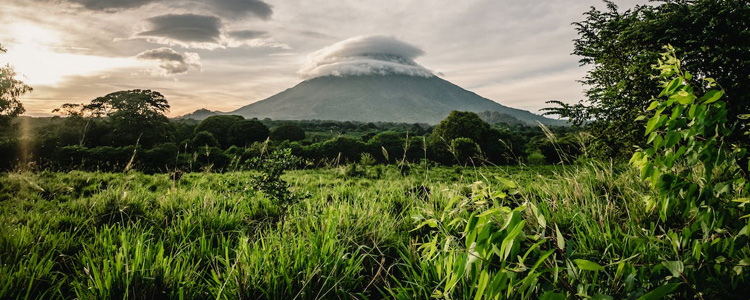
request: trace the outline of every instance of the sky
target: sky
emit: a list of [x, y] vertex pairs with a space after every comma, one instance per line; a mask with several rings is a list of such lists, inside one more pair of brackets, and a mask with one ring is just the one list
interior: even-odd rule
[[[172, 107], [169, 116], [177, 116], [201, 109], [230, 111], [276, 94], [306, 79], [318, 76], [394, 72], [425, 76], [433, 74], [503, 105], [538, 112], [549, 99], [573, 103], [583, 99], [584, 86], [577, 82], [588, 69], [579, 66], [579, 57], [571, 55], [576, 32], [572, 22], [581, 21], [590, 7], [605, 8], [600, 0], [378, 0], [5, 0], [0, 12], [0, 44], [9, 51], [0, 55], [0, 63], [12, 65], [33, 91], [21, 99], [29, 116], [45, 116], [64, 103], [84, 103], [114, 91], [136, 89], [152, 89], [164, 94]], [[648, 0], [614, 0], [622, 11]]]

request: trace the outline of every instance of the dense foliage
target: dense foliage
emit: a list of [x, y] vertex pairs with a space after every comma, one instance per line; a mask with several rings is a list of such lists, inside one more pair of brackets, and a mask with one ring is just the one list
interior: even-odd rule
[[98, 123], [109, 129], [107, 134], [101, 134], [97, 137], [105, 139], [106, 145], [112, 146], [143, 145], [147, 147], [152, 147], [169, 138], [170, 132], [169, 121], [165, 114], [169, 111], [170, 106], [164, 96], [156, 91], [135, 89], [137, 90], [120, 91], [111, 93], [93, 100], [88, 104], [74, 104], [68, 103], [55, 110], [69, 116], [70, 120], [67, 125], [71, 127], [84, 126], [80, 131], [80, 140], [79, 145], [83, 145], [93, 119], [100, 119]]
[[[640, 133], [642, 122], [634, 122], [642, 110], [660, 92], [653, 83], [652, 77], [658, 75], [650, 66], [657, 60], [664, 45], [671, 44], [683, 57], [683, 68], [698, 78], [714, 78], [725, 86], [729, 124], [735, 123], [740, 115], [750, 111], [750, 59], [750, 7], [746, 0], [659, 0], [659, 5], [641, 5], [621, 13], [613, 2], [607, 1], [607, 9], [602, 11], [593, 8], [585, 14], [586, 19], [575, 24], [579, 37], [575, 42], [574, 54], [582, 57], [579, 63], [593, 67], [581, 82], [589, 87], [584, 102], [574, 105], [553, 101], [561, 106], [547, 111], [569, 118], [578, 125], [583, 125], [595, 138], [594, 151], [600, 157], [628, 157], [636, 146], [645, 146], [645, 141]], [[729, 137], [735, 141], [743, 140], [743, 136], [738, 132]]]
[[[526, 163], [529, 156], [541, 156], [542, 163], [558, 163], [562, 161], [557, 151], [563, 149], [572, 153], [573, 161], [581, 146], [571, 129], [563, 127], [551, 129], [563, 137], [549, 136], [542, 128], [499, 123], [491, 125], [481, 120], [473, 113], [454, 113], [471, 117], [475, 124], [468, 124], [459, 119], [449, 118], [438, 127], [439, 133], [446, 125], [460, 132], [476, 132], [469, 137], [462, 134], [437, 138], [431, 126], [418, 124], [370, 123], [319, 121], [282, 121], [249, 119], [232, 115], [213, 116], [199, 122], [191, 120], [169, 120], [162, 114], [169, 106], [158, 92], [136, 90], [115, 93], [99, 98], [91, 104], [65, 104], [57, 110], [67, 116], [63, 118], [25, 118], [18, 120], [26, 134], [20, 137], [20, 127], [14, 138], [0, 143], [0, 153], [4, 154], [0, 169], [28, 168], [62, 170], [78, 169], [85, 170], [119, 171], [127, 165], [144, 172], [170, 172], [175, 169], [186, 171], [200, 171], [209, 168], [215, 171], [247, 169], [250, 160], [263, 152], [289, 148], [295, 156], [305, 158], [311, 165], [325, 165], [360, 161], [365, 154], [377, 163], [398, 163], [428, 159], [439, 164], [513, 164]], [[472, 138], [471, 151], [455, 156], [453, 139], [461, 137]], [[147, 101], [159, 101], [161, 108], [149, 105]], [[480, 126], [483, 130], [476, 131], [470, 126]], [[125, 103], [113, 102], [107, 99], [114, 99]]]
[[[660, 96], [667, 99], [654, 100], [647, 110], [656, 112], [649, 116], [645, 133], [648, 137], [649, 148], [636, 152], [630, 161], [641, 169], [641, 177], [648, 180], [657, 193], [647, 204], [657, 209], [667, 235], [676, 242], [676, 246], [663, 264], [677, 278], [675, 282], [684, 284], [690, 297], [720, 298], [729, 291], [741, 290], [750, 277], [742, 268], [750, 262], [750, 240], [747, 233], [749, 222], [740, 219], [750, 217], [750, 207], [746, 207], [750, 193], [750, 177], [740, 165], [740, 161], [749, 153], [741, 144], [733, 143], [729, 138], [735, 128], [728, 121], [728, 112], [723, 90], [718, 89], [714, 79], [704, 77], [705, 84], [693, 84], [693, 75], [682, 69], [682, 61], [677, 59], [671, 46], [662, 55], [659, 67], [662, 77], [666, 79]], [[698, 94], [694, 86], [707, 86], [709, 90], [703, 95]]]

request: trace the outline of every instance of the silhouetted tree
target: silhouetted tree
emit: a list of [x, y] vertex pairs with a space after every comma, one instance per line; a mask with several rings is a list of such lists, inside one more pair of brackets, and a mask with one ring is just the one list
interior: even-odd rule
[[106, 117], [106, 121], [111, 125], [112, 129], [108, 135], [113, 145], [120, 146], [139, 144], [148, 147], [168, 141], [171, 131], [169, 119], [165, 115], [170, 107], [165, 97], [157, 91], [134, 89], [136, 90], [120, 91], [111, 93], [93, 100], [88, 105], [67, 103], [55, 110], [74, 118]]
[[229, 130], [229, 137], [231, 144], [236, 146], [245, 147], [253, 143], [266, 140], [269, 136], [269, 129], [264, 124], [257, 120], [241, 120], [232, 125]]
[[270, 133], [270, 138], [275, 141], [300, 141], [305, 139], [306, 135], [304, 130], [298, 126], [293, 124], [289, 124], [287, 125], [283, 125], [273, 129]]
[[[16, 78], [17, 74], [11, 65], [8, 64], [3, 67], [0, 67], [0, 128], [8, 128], [9, 123], [12, 118], [24, 113], [25, 110], [22, 104], [18, 99], [22, 95], [33, 90], [32, 88]], [[0, 53], [5, 53], [7, 50], [0, 45]]]
[[211, 133], [207, 131], [201, 131], [196, 134], [195, 135], [192, 141], [193, 146], [196, 147], [201, 147], [205, 146], [214, 147], [218, 145], [219, 143], [212, 133]]
[[203, 131], [210, 132], [216, 139], [220, 145], [227, 147], [231, 145], [230, 136], [230, 128], [236, 123], [245, 119], [241, 116], [235, 115], [220, 115], [218, 116], [212, 116], [202, 121], [195, 129], [196, 133]]

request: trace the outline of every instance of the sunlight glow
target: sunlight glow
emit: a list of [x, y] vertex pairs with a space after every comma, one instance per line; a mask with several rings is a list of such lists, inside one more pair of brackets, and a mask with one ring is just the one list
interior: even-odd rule
[[49, 30], [36, 25], [27, 23], [10, 25], [8, 29], [14, 38], [13, 42], [3, 46], [7, 48], [8, 52], [0, 56], [0, 62], [11, 64], [22, 77], [20, 78], [31, 86], [40, 85], [55, 85], [63, 81], [65, 76], [78, 75], [89, 75], [111, 69], [134, 67], [144, 67], [150, 65], [134, 58], [115, 58], [57, 52], [59, 48], [64, 49], [60, 40], [60, 32]]

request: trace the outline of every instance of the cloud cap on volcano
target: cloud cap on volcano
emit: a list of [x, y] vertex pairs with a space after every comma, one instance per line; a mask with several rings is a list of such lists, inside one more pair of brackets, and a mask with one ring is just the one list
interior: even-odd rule
[[393, 74], [426, 77], [434, 76], [433, 72], [416, 63], [414, 59], [424, 54], [421, 49], [390, 36], [359, 36], [342, 41], [312, 53], [308, 57], [308, 61], [298, 74], [307, 79], [316, 77], [335, 76], [394, 75]]

